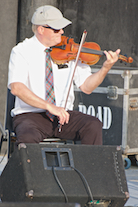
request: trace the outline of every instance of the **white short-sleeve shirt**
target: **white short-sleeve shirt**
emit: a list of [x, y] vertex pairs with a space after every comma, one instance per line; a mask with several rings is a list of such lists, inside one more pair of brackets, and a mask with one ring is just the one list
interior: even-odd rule
[[[35, 35], [31, 39], [26, 39], [21, 43], [20, 43], [12, 49], [9, 62], [8, 85], [9, 90], [10, 88], [10, 84], [14, 82], [20, 82], [24, 84], [35, 94], [41, 98], [45, 100], [46, 99], [45, 88], [45, 56], [46, 58], [45, 50], [45, 46], [39, 42]], [[54, 89], [56, 102], [56, 105], [64, 107], [67, 94], [74, 69], [75, 61], [71, 61], [67, 64], [69, 68], [58, 69], [58, 65], [52, 62], [52, 65], [54, 85]], [[80, 62], [79, 62], [76, 69], [75, 75], [73, 80], [77, 87], [80, 87], [87, 78], [91, 75], [91, 71], [89, 66]], [[15, 108], [11, 111], [11, 115], [14, 116], [18, 114], [29, 112], [40, 112], [44, 111], [44, 110], [30, 106], [17, 97], [16, 96], [15, 104]], [[73, 84], [72, 84], [69, 95], [67, 103], [66, 109], [73, 110], [74, 95]]]

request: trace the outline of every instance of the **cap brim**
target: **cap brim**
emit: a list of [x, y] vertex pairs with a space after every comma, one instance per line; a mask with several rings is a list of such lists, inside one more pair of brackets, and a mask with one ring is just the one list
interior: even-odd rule
[[72, 22], [67, 19], [63, 17], [62, 19], [55, 21], [50, 21], [52, 22], [48, 21], [47, 20], [47, 25], [55, 29], [60, 29], [64, 28], [70, 24], [72, 24]]

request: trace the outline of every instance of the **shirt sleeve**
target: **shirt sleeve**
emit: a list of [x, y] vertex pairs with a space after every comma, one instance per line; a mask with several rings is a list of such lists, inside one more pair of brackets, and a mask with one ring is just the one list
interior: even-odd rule
[[81, 63], [81, 61], [78, 62], [78, 63], [74, 77], [74, 81], [77, 87], [80, 87], [84, 82], [92, 73], [91, 74], [91, 69], [89, 65]]
[[20, 53], [16, 47], [12, 49], [9, 62], [9, 66], [8, 79], [8, 87], [10, 90], [10, 84], [14, 82], [20, 82], [25, 84], [27, 83], [28, 75], [28, 65], [27, 61], [24, 56], [21, 52]]

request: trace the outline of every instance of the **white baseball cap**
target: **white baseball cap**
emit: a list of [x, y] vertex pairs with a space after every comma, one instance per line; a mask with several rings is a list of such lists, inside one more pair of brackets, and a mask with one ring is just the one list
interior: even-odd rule
[[53, 6], [49, 5], [44, 5], [46, 6], [42, 6], [38, 8], [37, 8], [33, 15], [31, 20], [32, 24], [37, 25], [43, 25], [41, 26], [47, 25], [53, 28], [54, 29], [61, 29], [72, 23], [72, 22], [65, 18], [63, 16], [59, 9], [58, 9]]

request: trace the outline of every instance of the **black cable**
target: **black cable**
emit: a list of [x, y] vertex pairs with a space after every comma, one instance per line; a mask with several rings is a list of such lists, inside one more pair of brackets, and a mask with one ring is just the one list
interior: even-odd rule
[[54, 167], [52, 165], [52, 171], [54, 175], [55, 179], [57, 182], [60, 188], [63, 193], [65, 198], [65, 202], [68, 203], [68, 198], [66, 192], [65, 193], [64, 189], [61, 184], [59, 180], [55, 171]]
[[[95, 207], [94, 206], [93, 200], [94, 201], [92, 193], [88, 183], [86, 179], [82, 173], [77, 169], [71, 166], [71, 168], [75, 170], [79, 175], [84, 182], [85, 183], [85, 187], [86, 187], [89, 194], [91, 200], [89, 204], [89, 206]], [[68, 203], [68, 199], [66, 193], [63, 188], [59, 180], [55, 171], [54, 167], [52, 165], [52, 171], [54, 175], [55, 179], [57, 182], [59, 186], [65, 197], [66, 203]]]
[[76, 168], [71, 166], [71, 168], [72, 168], [80, 175], [84, 182], [89, 193], [89, 195], [91, 200], [91, 204], [89, 205], [92, 205], [94, 207], [94, 202], [93, 204], [94, 199], [93, 201], [93, 196], [90, 188], [86, 179], [82, 173], [77, 169]]

